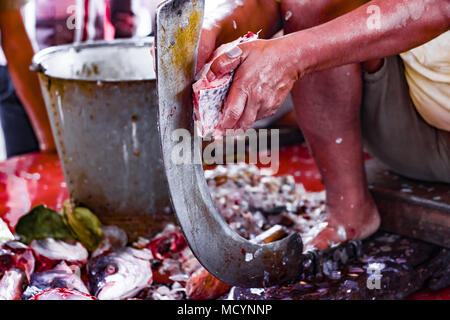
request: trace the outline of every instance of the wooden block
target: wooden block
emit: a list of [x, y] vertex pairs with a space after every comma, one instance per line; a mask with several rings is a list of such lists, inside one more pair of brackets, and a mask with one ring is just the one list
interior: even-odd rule
[[444, 184], [430, 183], [412, 180], [402, 177], [390, 171], [382, 164], [377, 160], [373, 159], [366, 162], [366, 168], [368, 179], [369, 187], [374, 197], [382, 218], [382, 224], [381, 228], [387, 231], [429, 242], [444, 247], [450, 248], [450, 185]]

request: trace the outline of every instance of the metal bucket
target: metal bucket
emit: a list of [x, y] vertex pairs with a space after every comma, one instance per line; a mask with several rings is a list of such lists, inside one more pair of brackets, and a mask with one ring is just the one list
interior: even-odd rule
[[174, 221], [163, 164], [158, 129], [158, 105], [156, 79], [150, 49], [153, 39], [148, 38], [144, 40], [133, 40], [91, 43], [53, 47], [40, 52], [33, 58], [33, 68], [38, 71], [50, 121], [71, 199], [92, 209], [104, 224], [118, 225], [126, 230], [130, 238], [134, 239], [138, 236], [151, 236], [160, 231], [168, 221]]

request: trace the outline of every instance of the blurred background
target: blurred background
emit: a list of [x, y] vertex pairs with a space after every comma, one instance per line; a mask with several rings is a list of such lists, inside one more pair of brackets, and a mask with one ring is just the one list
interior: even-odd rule
[[[16, 90], [15, 86], [18, 82], [25, 83], [30, 76], [28, 66], [32, 56], [31, 46], [35, 53], [47, 47], [91, 41], [146, 37], [152, 35], [155, 15], [157, 5], [163, 0], [1, 0], [4, 4], [9, 2], [20, 7], [20, 14], [12, 15], [13, 23], [8, 26], [14, 30], [16, 23], [23, 30], [19, 32], [6, 30], [4, 26], [0, 30], [0, 41], [2, 33], [9, 32], [8, 40], [5, 36], [2, 42], [4, 49], [0, 48], [0, 161], [18, 155], [34, 152], [39, 150], [36, 132], [30, 123], [29, 110], [45, 109], [37, 105], [38, 101], [34, 97], [39, 93], [29, 90], [28, 101], [24, 98], [24, 91], [30, 88], [30, 83], [22, 86], [22, 91]], [[267, 127], [276, 122], [282, 125], [285, 121], [288, 126], [297, 126], [292, 112], [293, 106], [290, 95], [281, 109], [272, 117], [255, 122], [254, 128]], [[224, 4], [224, 0], [206, 0], [205, 19], [216, 17], [219, 7]], [[0, 6], [0, 13], [5, 9]], [[19, 55], [14, 51], [20, 49]], [[28, 105], [28, 115], [25, 110]], [[13, 83], [14, 73], [16, 76]]]
[[[35, 52], [51, 46], [95, 40], [110, 40], [120, 38], [145, 37], [152, 34], [153, 17], [159, 0], [29, 0], [21, 9], [22, 19]], [[37, 150], [37, 142], [26, 114], [16, 93], [9, 75], [5, 75], [0, 88], [0, 108], [9, 112], [6, 116], [2, 114], [3, 126], [0, 131], [0, 162], [12, 156]], [[17, 137], [22, 135], [21, 141], [27, 141], [25, 145], [17, 142], [17, 150], [6, 150], [5, 145], [6, 131], [11, 132], [11, 136]], [[2, 49], [0, 47], [0, 66], [7, 66], [8, 64]], [[7, 68], [3, 68], [7, 74]]]

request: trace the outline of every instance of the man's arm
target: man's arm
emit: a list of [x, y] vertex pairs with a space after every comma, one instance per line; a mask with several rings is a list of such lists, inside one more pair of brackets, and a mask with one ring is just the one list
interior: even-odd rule
[[9, 71], [17, 93], [26, 110], [36, 134], [40, 147], [41, 151], [50, 151], [55, 149], [55, 146], [46, 110], [37, 75], [33, 72], [29, 70], [34, 52], [23, 23], [19, 9], [0, 12], [0, 28], [2, 35], [2, 47], [8, 62]]
[[198, 55], [197, 71], [199, 71], [217, 47], [221, 45], [235, 40], [250, 31], [254, 33], [260, 32], [260, 38], [266, 39], [271, 37], [282, 28], [282, 24], [280, 4], [277, 0], [206, 0], [206, 6], [204, 22]]
[[[213, 10], [205, 12], [205, 27], [216, 32], [217, 38], [216, 47], [222, 44], [233, 41], [249, 31], [256, 33], [260, 31], [260, 37], [266, 39], [271, 37], [282, 28], [282, 23], [280, 5], [278, 1], [274, 0], [224, 0], [220, 2], [226, 3]], [[217, 19], [213, 24], [214, 14], [221, 18], [220, 10], [225, 12], [228, 8], [230, 14], [223, 14], [222, 18]], [[217, 1], [215, 0], [205, 0], [208, 1]]]
[[418, 46], [431, 40], [441, 34], [449, 30], [450, 22], [450, 0], [445, 0], [373, 0], [351, 12], [322, 25], [307, 30], [301, 31], [285, 37], [283, 43], [288, 54], [298, 66], [298, 75], [331, 68], [352, 63], [356, 63], [398, 54]]
[[210, 81], [236, 69], [233, 82], [224, 107], [224, 114], [219, 123], [216, 135], [221, 135], [227, 129], [241, 129], [250, 127], [254, 121], [271, 115], [279, 108], [298, 79], [309, 73], [353, 63], [358, 63], [401, 53], [427, 42], [449, 30], [450, 0], [374, 0], [348, 13], [321, 25], [291, 34], [281, 38], [263, 41], [255, 41], [239, 45], [241, 53], [230, 57], [225, 54], [215, 59], [207, 76]]

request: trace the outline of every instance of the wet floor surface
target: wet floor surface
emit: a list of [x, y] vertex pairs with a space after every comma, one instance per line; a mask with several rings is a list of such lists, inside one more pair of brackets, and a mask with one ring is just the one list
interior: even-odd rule
[[314, 277], [305, 278], [291, 285], [271, 287], [259, 289], [251, 289], [235, 288], [230, 296], [225, 297], [241, 300], [279, 299], [286, 300], [307, 300], [366, 299], [370, 300], [379, 299], [404, 299], [423, 288], [432, 288], [436, 290], [442, 290], [450, 285], [450, 251], [419, 241], [381, 232], [363, 242], [363, 256], [355, 262], [351, 262], [342, 268], [334, 268], [332, 261], [323, 265], [320, 273]]
[[[415, 292], [414, 297], [420, 299], [450, 299], [449, 279], [450, 273], [449, 267], [450, 261], [448, 250], [420, 241], [385, 233], [379, 233], [363, 243], [363, 255], [358, 261], [347, 264], [344, 268], [335, 269], [331, 260], [315, 277], [306, 277], [291, 285], [254, 289], [234, 288], [223, 298], [244, 299], [403, 299]], [[13, 227], [20, 216], [28, 212], [33, 206], [44, 203], [51, 208], [60, 210], [64, 201], [68, 196], [60, 163], [55, 154], [32, 154], [11, 159], [0, 164], [0, 216]], [[297, 183], [302, 183], [307, 191], [319, 192], [323, 190], [318, 171], [305, 146], [300, 145], [282, 149], [280, 156], [281, 161], [279, 175], [291, 174]], [[420, 289], [429, 287], [434, 290], [445, 289], [434, 293], [427, 289], [417, 293]]]

